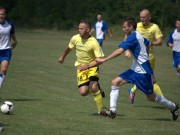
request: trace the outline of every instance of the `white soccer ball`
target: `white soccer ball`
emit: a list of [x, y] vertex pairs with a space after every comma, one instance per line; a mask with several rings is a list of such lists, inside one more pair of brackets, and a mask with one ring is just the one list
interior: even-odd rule
[[0, 107], [1, 112], [4, 114], [11, 114], [13, 111], [14, 107], [13, 103], [9, 101], [6, 101], [2, 103]]

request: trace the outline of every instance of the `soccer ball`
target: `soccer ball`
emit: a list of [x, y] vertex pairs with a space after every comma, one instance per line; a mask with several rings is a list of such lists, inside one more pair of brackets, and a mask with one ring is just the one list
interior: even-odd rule
[[2, 103], [0, 107], [1, 112], [4, 114], [11, 114], [13, 111], [14, 107], [13, 103], [9, 101], [6, 101]]

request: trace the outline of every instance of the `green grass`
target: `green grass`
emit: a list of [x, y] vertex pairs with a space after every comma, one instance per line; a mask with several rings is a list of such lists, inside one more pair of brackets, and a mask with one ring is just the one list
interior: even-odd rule
[[[13, 102], [15, 107], [13, 115], [6, 115], [0, 114], [0, 123], [4, 125], [4, 132], [0, 133], [3, 135], [115, 135], [119, 134], [124, 135], [176, 135], [180, 134], [180, 122], [179, 118], [175, 123], [172, 119], [169, 110], [165, 109], [161, 106], [152, 102], [148, 102], [146, 98], [142, 92], [138, 91], [134, 105], [129, 104], [127, 88], [131, 87], [132, 85], [128, 84], [121, 87], [120, 96], [118, 102], [118, 113], [115, 120], [96, 115], [96, 107], [92, 95], [81, 97], [78, 92], [76, 81], [76, 70], [74, 66], [75, 56], [74, 52], [67, 56], [65, 63], [61, 65], [57, 62], [59, 55], [63, 52], [64, 48], [68, 43], [71, 36], [76, 32], [62, 32], [39, 30], [23, 30], [19, 30], [16, 35], [19, 42], [17, 47], [13, 51], [13, 55], [5, 82], [0, 92], [1, 101], [9, 100]], [[179, 101], [180, 90], [180, 80], [177, 78], [175, 70], [172, 66], [171, 50], [165, 46], [155, 48], [156, 62], [156, 69], [155, 74], [165, 96], [169, 99], [175, 101]], [[109, 96], [111, 84], [111, 80], [130, 66], [132, 61], [121, 56], [113, 60], [102, 65], [100, 69], [101, 74], [100, 81], [102, 87], [106, 93], [106, 97], [104, 100], [105, 105], [109, 108]], [[123, 37], [114, 36], [112, 39], [107, 38], [104, 44], [104, 51], [106, 55], [110, 54], [116, 48]]]

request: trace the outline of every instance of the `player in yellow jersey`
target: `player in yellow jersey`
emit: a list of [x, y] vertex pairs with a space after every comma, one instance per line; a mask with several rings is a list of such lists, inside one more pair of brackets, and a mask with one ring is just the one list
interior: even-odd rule
[[98, 111], [99, 114], [103, 106], [103, 102], [102, 97], [100, 90], [98, 81], [99, 79], [99, 69], [98, 65], [100, 65], [94, 60], [97, 58], [105, 57], [104, 56], [104, 54], [96, 39], [92, 36], [90, 34], [91, 28], [91, 24], [87, 21], [81, 21], [79, 24], [79, 34], [73, 36], [70, 41], [68, 46], [65, 49], [63, 53], [59, 58], [59, 63], [63, 63], [65, 58], [73, 48], [74, 49], [76, 50], [77, 62], [76, 60], [75, 65], [77, 68], [77, 80], [79, 92], [81, 96], [86, 96], [88, 95], [90, 91], [94, 94], [94, 99], [96, 103]]
[[[153, 52], [153, 47], [156, 46], [161, 46], [162, 44], [162, 38], [163, 36], [160, 29], [159, 28], [157, 24], [151, 23], [151, 15], [149, 10], [147, 9], [145, 9], [140, 12], [140, 18], [141, 22], [137, 23], [137, 27], [136, 30], [142, 35], [150, 41], [151, 41], [151, 46], [149, 48], [149, 58], [151, 66], [154, 71], [155, 68], [155, 58]], [[136, 86], [132, 87], [134, 88], [128, 89], [130, 96], [130, 103], [133, 104], [134, 102], [135, 93], [137, 89], [137, 87]], [[156, 82], [155, 78], [154, 81], [154, 90], [155, 94], [162, 96], [163, 96], [162, 92], [160, 88]], [[125, 55], [128, 57], [131, 57], [131, 55], [129, 51], [128, 52], [127, 50]]]

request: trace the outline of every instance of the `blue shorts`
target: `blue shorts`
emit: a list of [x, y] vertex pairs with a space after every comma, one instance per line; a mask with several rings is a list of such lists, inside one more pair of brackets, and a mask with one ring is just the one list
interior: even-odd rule
[[97, 39], [98, 42], [101, 47], [103, 43], [103, 39]]
[[178, 67], [179, 64], [180, 66], [180, 52], [177, 52], [173, 51], [173, 65], [174, 67]]
[[136, 73], [136, 72], [131, 69], [129, 69], [127, 70], [118, 76], [124, 80], [128, 81], [128, 82], [136, 85], [138, 89], [139, 88], [143, 93], [148, 94], [153, 94], [153, 75], [145, 74]]
[[4, 50], [0, 50], [0, 63], [5, 60], [9, 62], [10, 62], [10, 61], [12, 54], [12, 49], [6, 49]]

